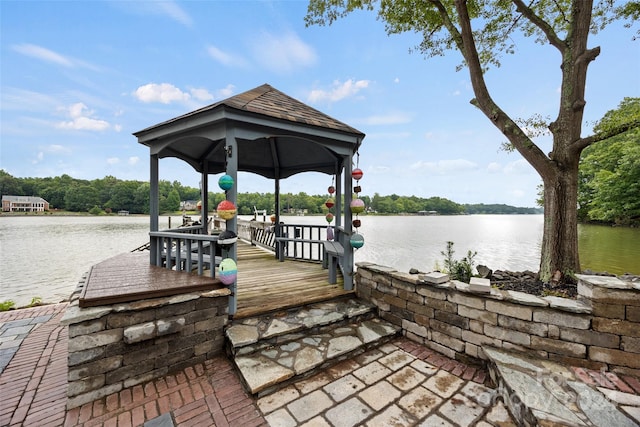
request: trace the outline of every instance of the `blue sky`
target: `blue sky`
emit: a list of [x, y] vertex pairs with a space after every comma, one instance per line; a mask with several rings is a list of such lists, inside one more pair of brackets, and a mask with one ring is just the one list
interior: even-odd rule
[[[366, 133], [358, 162], [365, 175], [360, 182], [364, 194], [438, 196], [462, 203], [504, 203], [519, 206], [534, 206], [539, 176], [517, 153], [505, 153], [498, 148], [505, 139], [469, 101], [473, 96], [467, 71], [455, 72], [461, 56], [453, 51], [442, 57], [428, 59], [410, 50], [420, 42], [418, 34], [386, 35], [383, 24], [371, 12], [357, 12], [327, 27], [304, 25], [306, 1], [8, 1], [0, 0], [1, 40], [0, 168], [17, 177], [67, 175], [86, 180], [112, 175], [122, 179], [149, 180], [148, 151], [131, 133], [266, 83]], [[524, 40], [518, 44], [516, 55], [503, 58], [502, 66], [487, 73], [488, 86], [496, 102], [513, 117], [528, 117], [535, 113], [555, 118], [559, 97], [559, 55], [555, 49]], [[632, 41], [633, 32], [617, 22], [590, 39], [590, 46], [602, 46], [601, 54], [588, 71], [584, 136], [590, 133], [592, 124], [628, 96], [640, 97], [640, 41]], [[282, 192], [324, 194], [332, 178], [317, 174], [303, 174], [281, 181]], [[200, 177], [190, 167], [175, 160], [163, 159], [160, 163], [161, 178], [197, 188]], [[239, 192], [273, 192], [273, 184], [261, 177], [244, 174], [238, 178]], [[537, 141], [546, 152], [551, 148], [549, 137]]]

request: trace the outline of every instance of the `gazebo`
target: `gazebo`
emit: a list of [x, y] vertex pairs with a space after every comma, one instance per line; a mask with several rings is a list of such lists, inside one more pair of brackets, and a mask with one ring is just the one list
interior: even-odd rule
[[[159, 232], [159, 158], [174, 157], [189, 163], [201, 176], [202, 218], [201, 234], [207, 234], [208, 212], [208, 175], [224, 173], [232, 177], [235, 183], [226, 193], [227, 200], [237, 205], [238, 171], [249, 172], [274, 180], [276, 225], [280, 223], [280, 181], [299, 173], [318, 172], [336, 177], [335, 211], [336, 229], [335, 240], [345, 251], [340, 257], [345, 289], [352, 290], [354, 269], [353, 250], [348, 241], [353, 232], [351, 210], [353, 157], [357, 152], [365, 135], [356, 129], [329, 116], [279, 91], [267, 84], [134, 133], [140, 143], [150, 149], [150, 230], [152, 235]], [[236, 312], [235, 284], [231, 284], [232, 297], [229, 309], [231, 316]], [[226, 229], [237, 233], [237, 217], [226, 220]], [[150, 263], [155, 265], [159, 262], [152, 238]], [[237, 261], [237, 254], [235, 246], [225, 255]]]

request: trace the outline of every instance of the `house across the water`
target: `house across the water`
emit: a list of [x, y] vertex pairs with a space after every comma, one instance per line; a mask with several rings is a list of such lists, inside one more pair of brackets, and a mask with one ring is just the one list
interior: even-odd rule
[[20, 196], [4, 195], [2, 198], [2, 212], [43, 212], [49, 210], [49, 203], [41, 197], [29, 196]]

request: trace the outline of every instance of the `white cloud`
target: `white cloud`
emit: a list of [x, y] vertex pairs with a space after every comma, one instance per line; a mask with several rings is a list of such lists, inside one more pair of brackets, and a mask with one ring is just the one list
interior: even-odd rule
[[214, 99], [214, 97], [207, 89], [201, 88], [192, 88], [194, 89], [190, 89], [191, 96], [195, 99], [199, 101], [210, 101]]
[[41, 162], [44, 158], [44, 152], [41, 151], [37, 153], [36, 157], [32, 162], [32, 164], [37, 164]]
[[117, 132], [121, 132], [122, 130], [122, 125], [118, 124], [114, 125], [114, 130]]
[[496, 173], [502, 171], [502, 167], [500, 164], [500, 163], [495, 162], [491, 162], [487, 167], [487, 171], [490, 173]]
[[289, 73], [300, 68], [307, 67], [314, 65], [318, 59], [314, 49], [309, 45], [302, 41], [295, 33], [291, 32], [280, 34], [274, 34], [266, 32], [256, 36], [251, 45], [255, 60], [265, 68], [273, 72], [280, 73]]
[[235, 87], [234, 85], [230, 84], [229, 83], [226, 87], [218, 90], [216, 92], [219, 98], [223, 98], [224, 99], [229, 97], [233, 95]]
[[387, 166], [374, 166], [367, 168], [367, 173], [369, 173], [373, 175], [378, 175], [387, 173], [391, 171], [391, 168]]
[[352, 78], [342, 83], [337, 80], [333, 82], [331, 89], [327, 90], [319, 89], [315, 89], [311, 91], [308, 97], [308, 101], [313, 103], [322, 101], [335, 102], [355, 95], [362, 90], [367, 88], [370, 84], [370, 80], [360, 80], [354, 81]]
[[389, 125], [407, 123], [411, 122], [411, 115], [407, 113], [401, 112], [396, 112], [390, 113], [384, 115], [380, 115], [370, 116], [364, 119], [362, 122], [368, 125]]
[[233, 54], [222, 50], [215, 46], [209, 45], [206, 50], [210, 57], [223, 65], [231, 67], [245, 67], [249, 64], [245, 59], [238, 55]]
[[394, 80], [394, 83], [399, 83], [400, 81], [400, 80], [397, 76]]
[[163, 14], [169, 17], [177, 22], [189, 27], [192, 25], [192, 20], [190, 16], [176, 3], [172, 1], [157, 1], [152, 4], [156, 7], [159, 13]]
[[139, 163], [140, 159], [140, 158], [136, 156], [132, 156], [131, 158], [130, 156], [127, 163], [132, 166], [133, 166]]
[[15, 51], [24, 55], [28, 56], [45, 61], [50, 62], [67, 67], [73, 67], [73, 61], [70, 59], [62, 55], [50, 50], [40, 46], [24, 43], [26, 44], [14, 45], [13, 48]]
[[43, 150], [52, 153], [71, 153], [71, 150], [68, 148], [58, 144], [52, 144], [48, 146]]
[[535, 172], [532, 167], [525, 159], [520, 159], [513, 162], [507, 164], [504, 169], [504, 173], [509, 175], [516, 174], [527, 174]]
[[116, 157], [110, 157], [112, 158], [107, 158], [106, 162], [108, 163], [106, 164], [113, 165], [118, 164], [120, 161], [120, 159]]
[[449, 160], [440, 160], [436, 162], [426, 162], [421, 160], [409, 166], [411, 170], [424, 170], [428, 172], [442, 174], [446, 174], [454, 172], [460, 172], [473, 170], [477, 169], [477, 164], [465, 159], [453, 159]]
[[32, 57], [43, 61], [52, 63], [69, 68], [81, 67], [97, 71], [101, 71], [99, 67], [81, 60], [68, 57], [41, 46], [26, 43], [12, 46], [13, 50], [26, 56]]
[[153, 1], [121, 1], [109, 2], [114, 6], [129, 13], [134, 13], [140, 15], [163, 15], [185, 26], [190, 27], [192, 26], [192, 19], [175, 1], [167, 0], [157, 0]]
[[140, 101], [147, 103], [157, 102], [165, 104], [169, 104], [172, 102], [187, 102], [191, 99], [191, 94], [183, 92], [183, 91], [171, 84], [167, 83], [155, 84], [157, 83], [149, 83], [149, 84], [141, 86], [134, 91], [133, 95]]
[[79, 102], [62, 109], [69, 116], [71, 120], [57, 123], [55, 126], [60, 129], [79, 130], [104, 131], [111, 127], [107, 121], [98, 119], [92, 117], [94, 113], [83, 103]]

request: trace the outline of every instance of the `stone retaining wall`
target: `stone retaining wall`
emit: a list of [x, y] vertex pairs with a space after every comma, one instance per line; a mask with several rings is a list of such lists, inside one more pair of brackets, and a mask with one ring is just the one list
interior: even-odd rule
[[577, 300], [555, 297], [538, 297], [519, 292], [491, 289], [490, 293], [473, 293], [465, 282], [449, 281], [438, 285], [426, 284], [415, 275], [398, 272], [391, 268], [359, 262], [356, 279], [358, 296], [376, 305], [381, 317], [403, 328], [403, 333], [408, 337], [450, 357], [468, 362], [486, 359], [481, 346], [489, 346], [535, 354], [553, 361], [596, 369], [602, 368], [632, 375], [640, 375], [640, 283], [625, 282], [613, 277], [579, 275]]
[[193, 293], [90, 308], [79, 308], [77, 298], [73, 298], [62, 322], [69, 326], [68, 361], [68, 408], [73, 408], [132, 386], [148, 381], [202, 362], [222, 352], [224, 347], [223, 329], [228, 318], [228, 288], [213, 291]]

